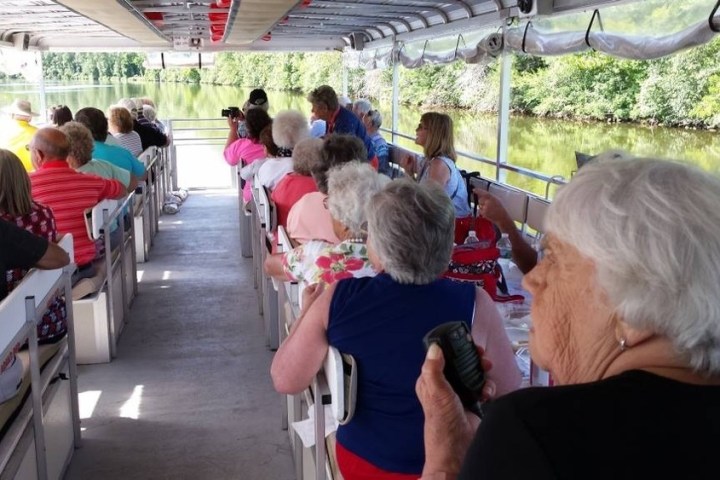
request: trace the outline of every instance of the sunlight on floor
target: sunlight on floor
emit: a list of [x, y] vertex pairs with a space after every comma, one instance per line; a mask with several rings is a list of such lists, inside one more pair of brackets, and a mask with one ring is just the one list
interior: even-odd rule
[[144, 274], [144, 270], [137, 270], [137, 281], [139, 284], [142, 280]]
[[144, 385], [136, 385], [131, 396], [120, 409], [120, 417], [126, 418], [137, 419], [139, 418], [139, 409], [141, 402]]
[[79, 398], [79, 413], [80, 419], [87, 419], [91, 418], [101, 395], [103, 391], [95, 390], [80, 392], [78, 396]]

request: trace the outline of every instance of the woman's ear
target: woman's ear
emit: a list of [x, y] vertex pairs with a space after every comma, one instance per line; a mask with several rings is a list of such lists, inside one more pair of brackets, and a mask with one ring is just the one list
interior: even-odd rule
[[619, 319], [616, 323], [616, 340], [626, 348], [630, 348], [645, 342], [656, 335], [655, 333], [649, 330], [634, 327]]

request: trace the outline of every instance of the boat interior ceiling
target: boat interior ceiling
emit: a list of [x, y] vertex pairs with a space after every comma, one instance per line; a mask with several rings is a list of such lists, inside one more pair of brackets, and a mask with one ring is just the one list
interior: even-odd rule
[[115, 50], [150, 51], [278, 51], [361, 50], [397, 41], [419, 40], [486, 27], [503, 25], [509, 18], [520, 16], [555, 15], [629, 2], [631, 0], [464, 0], [442, 1], [388, 0], [227, 0], [201, 1], [151, 0], [0, 0], [0, 46], [28, 50], [55, 51], [111, 51]]

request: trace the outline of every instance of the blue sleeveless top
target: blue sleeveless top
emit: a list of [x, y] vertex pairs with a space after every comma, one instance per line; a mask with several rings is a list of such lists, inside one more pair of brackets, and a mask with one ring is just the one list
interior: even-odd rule
[[422, 339], [426, 333], [436, 326], [449, 321], [464, 321], [471, 325], [476, 293], [474, 284], [439, 279], [427, 285], [406, 285], [398, 283], [384, 272], [374, 277], [349, 279], [338, 282], [331, 302], [327, 335], [330, 344], [341, 352], [350, 354], [355, 358], [358, 368], [357, 400], [355, 414], [349, 424], [338, 427], [337, 440], [342, 446], [379, 468], [393, 473], [420, 474], [424, 463], [423, 426], [425, 418], [414, 388], [426, 355]]
[[[446, 165], [450, 171], [450, 177], [444, 188], [445, 191], [452, 201], [456, 214], [456, 218], [461, 218], [469, 216], [472, 212], [468, 203], [468, 194], [466, 184], [459, 170], [454, 162], [449, 157], [439, 156], [434, 158], [442, 160]], [[419, 181], [426, 181], [429, 177], [429, 166], [428, 159], [426, 159], [419, 177]]]

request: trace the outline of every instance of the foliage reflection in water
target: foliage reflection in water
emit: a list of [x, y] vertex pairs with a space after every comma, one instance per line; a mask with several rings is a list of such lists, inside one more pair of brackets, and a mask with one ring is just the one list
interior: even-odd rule
[[[541, 172], [548, 175], [561, 175], [568, 179], [575, 169], [574, 151], [595, 154], [611, 148], [619, 148], [637, 155], [672, 158], [695, 164], [706, 170], [716, 173], [720, 172], [720, 139], [716, 132], [648, 127], [628, 124], [587, 123], [529, 117], [513, 117], [511, 121], [509, 159], [511, 164]], [[73, 112], [82, 107], [89, 106], [105, 109], [120, 98], [148, 96], [156, 101], [159, 118], [219, 118], [220, 109], [233, 105], [242, 105], [251, 90], [225, 86], [162, 83], [58, 84], [47, 84], [47, 105], [66, 104]], [[459, 150], [494, 159], [496, 154], [496, 116], [457, 110], [447, 111], [455, 121], [456, 145]], [[309, 115], [311, 107], [302, 95], [270, 91], [268, 94], [272, 113], [289, 108], [297, 109]], [[36, 86], [25, 84], [0, 85], [0, 104], [7, 105], [15, 98], [28, 98], [37, 111], [40, 101]], [[400, 132], [413, 136], [419, 119], [424, 110], [416, 107], [402, 106], [400, 116]], [[516, 174], [508, 173], [504, 181], [541, 195], [545, 195], [545, 183]], [[494, 167], [481, 165], [471, 160], [461, 159], [458, 165], [469, 170], [480, 170], [483, 175], [494, 178]], [[390, 105], [378, 105], [386, 127], [391, 125]], [[411, 140], [400, 140], [400, 145], [417, 149]]]

